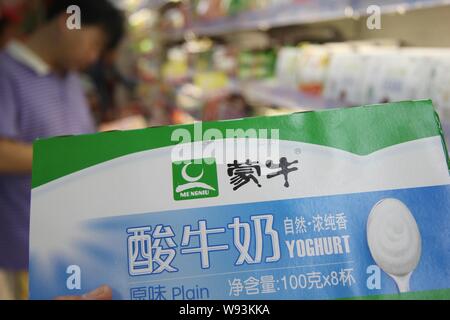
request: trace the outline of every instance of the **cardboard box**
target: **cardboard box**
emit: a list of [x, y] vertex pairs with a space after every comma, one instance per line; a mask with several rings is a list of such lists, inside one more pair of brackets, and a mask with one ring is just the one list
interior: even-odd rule
[[51, 299], [56, 296], [81, 294], [108, 283], [114, 290], [114, 299], [301, 299], [450, 297], [449, 263], [450, 259], [450, 185], [448, 160], [439, 120], [430, 101], [413, 101], [371, 106], [187, 125], [39, 140], [34, 146], [30, 257], [30, 291], [32, 299]]

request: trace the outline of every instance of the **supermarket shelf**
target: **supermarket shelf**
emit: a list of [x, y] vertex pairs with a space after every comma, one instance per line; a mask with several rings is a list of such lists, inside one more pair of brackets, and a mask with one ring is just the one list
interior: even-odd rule
[[[450, 0], [410, 0], [408, 1], [392, 1], [397, 3], [388, 4], [382, 5], [381, 10], [382, 14], [386, 14], [404, 12], [417, 10], [430, 8], [434, 8], [446, 6], [450, 6]], [[367, 15], [366, 11], [369, 4], [360, 4], [357, 9], [357, 12], [362, 16]]]
[[[284, 86], [280, 85], [276, 79], [258, 80], [242, 80], [232, 79], [225, 88], [203, 91], [193, 85], [189, 85], [182, 87], [183, 93], [179, 91], [184, 97], [198, 101], [203, 101], [235, 93], [241, 94], [248, 102], [264, 106], [273, 106], [282, 109], [289, 109], [293, 111], [307, 111], [321, 109], [328, 107], [338, 107], [329, 101], [325, 101], [321, 96], [316, 96], [303, 93], [292, 87]], [[196, 93], [192, 90], [201, 90]]]
[[293, 88], [281, 86], [274, 80], [267, 80], [263, 81], [258, 81], [240, 82], [239, 85], [241, 89], [241, 92], [248, 101], [265, 105], [270, 105], [282, 108], [291, 109], [297, 111], [307, 111], [311, 110], [322, 109], [326, 107], [326, 104], [323, 98], [302, 93]]
[[[264, 10], [256, 11], [244, 12], [233, 17], [229, 17], [213, 20], [215, 21], [199, 23], [185, 30], [180, 30], [166, 33], [169, 40], [180, 40], [185, 32], [192, 32], [197, 35], [202, 36], [212, 36], [241, 31], [255, 30], [259, 29], [264, 30], [275, 27], [303, 24], [367, 15], [366, 9], [371, 3], [365, 0], [350, 0], [351, 6], [341, 4], [337, 1], [330, 1], [325, 5], [318, 6], [294, 4], [275, 5]], [[388, 0], [380, 5], [382, 14], [408, 11], [450, 5], [450, 0]]]
[[170, 2], [169, 0], [144, 0], [142, 6], [153, 10], [158, 10], [163, 6]]
[[180, 30], [164, 31], [163, 36], [162, 34], [162, 39], [168, 41], [180, 41], [184, 39], [185, 38], [185, 34], [191, 31], [192, 30], [185, 30]]

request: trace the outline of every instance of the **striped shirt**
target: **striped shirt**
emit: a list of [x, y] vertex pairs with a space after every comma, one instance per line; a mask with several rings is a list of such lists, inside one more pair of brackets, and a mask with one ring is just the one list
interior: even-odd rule
[[[95, 129], [77, 73], [69, 73], [63, 77], [51, 72], [50, 68], [36, 55], [23, 45], [17, 42], [12, 42], [0, 56], [0, 138], [10, 138], [17, 141], [31, 143], [36, 139], [54, 136], [92, 133]], [[24, 270], [28, 269], [28, 260], [30, 208], [31, 175], [0, 175], [0, 269]]]

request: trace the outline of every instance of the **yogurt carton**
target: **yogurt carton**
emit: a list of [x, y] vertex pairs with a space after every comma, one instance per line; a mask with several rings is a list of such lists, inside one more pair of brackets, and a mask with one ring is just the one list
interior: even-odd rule
[[228, 300], [251, 299], [430, 298], [450, 298], [450, 190], [449, 163], [439, 119], [430, 101], [411, 101], [286, 115], [102, 133], [91, 135], [53, 138], [35, 141], [32, 188], [30, 253], [30, 293], [32, 299], [51, 299], [57, 296], [83, 294], [105, 283], [112, 287], [114, 299], [162, 300], [224, 299]]

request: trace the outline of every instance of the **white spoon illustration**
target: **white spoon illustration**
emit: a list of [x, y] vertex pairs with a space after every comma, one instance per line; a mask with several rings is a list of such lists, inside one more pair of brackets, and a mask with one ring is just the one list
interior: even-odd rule
[[389, 275], [396, 283], [400, 292], [408, 292], [410, 289], [409, 284], [410, 278], [420, 259], [421, 253], [421, 236], [416, 221], [407, 206], [402, 202], [396, 199], [390, 198], [379, 201], [373, 208], [369, 216], [367, 224], [367, 238], [370, 251], [373, 258], [379, 267]]

